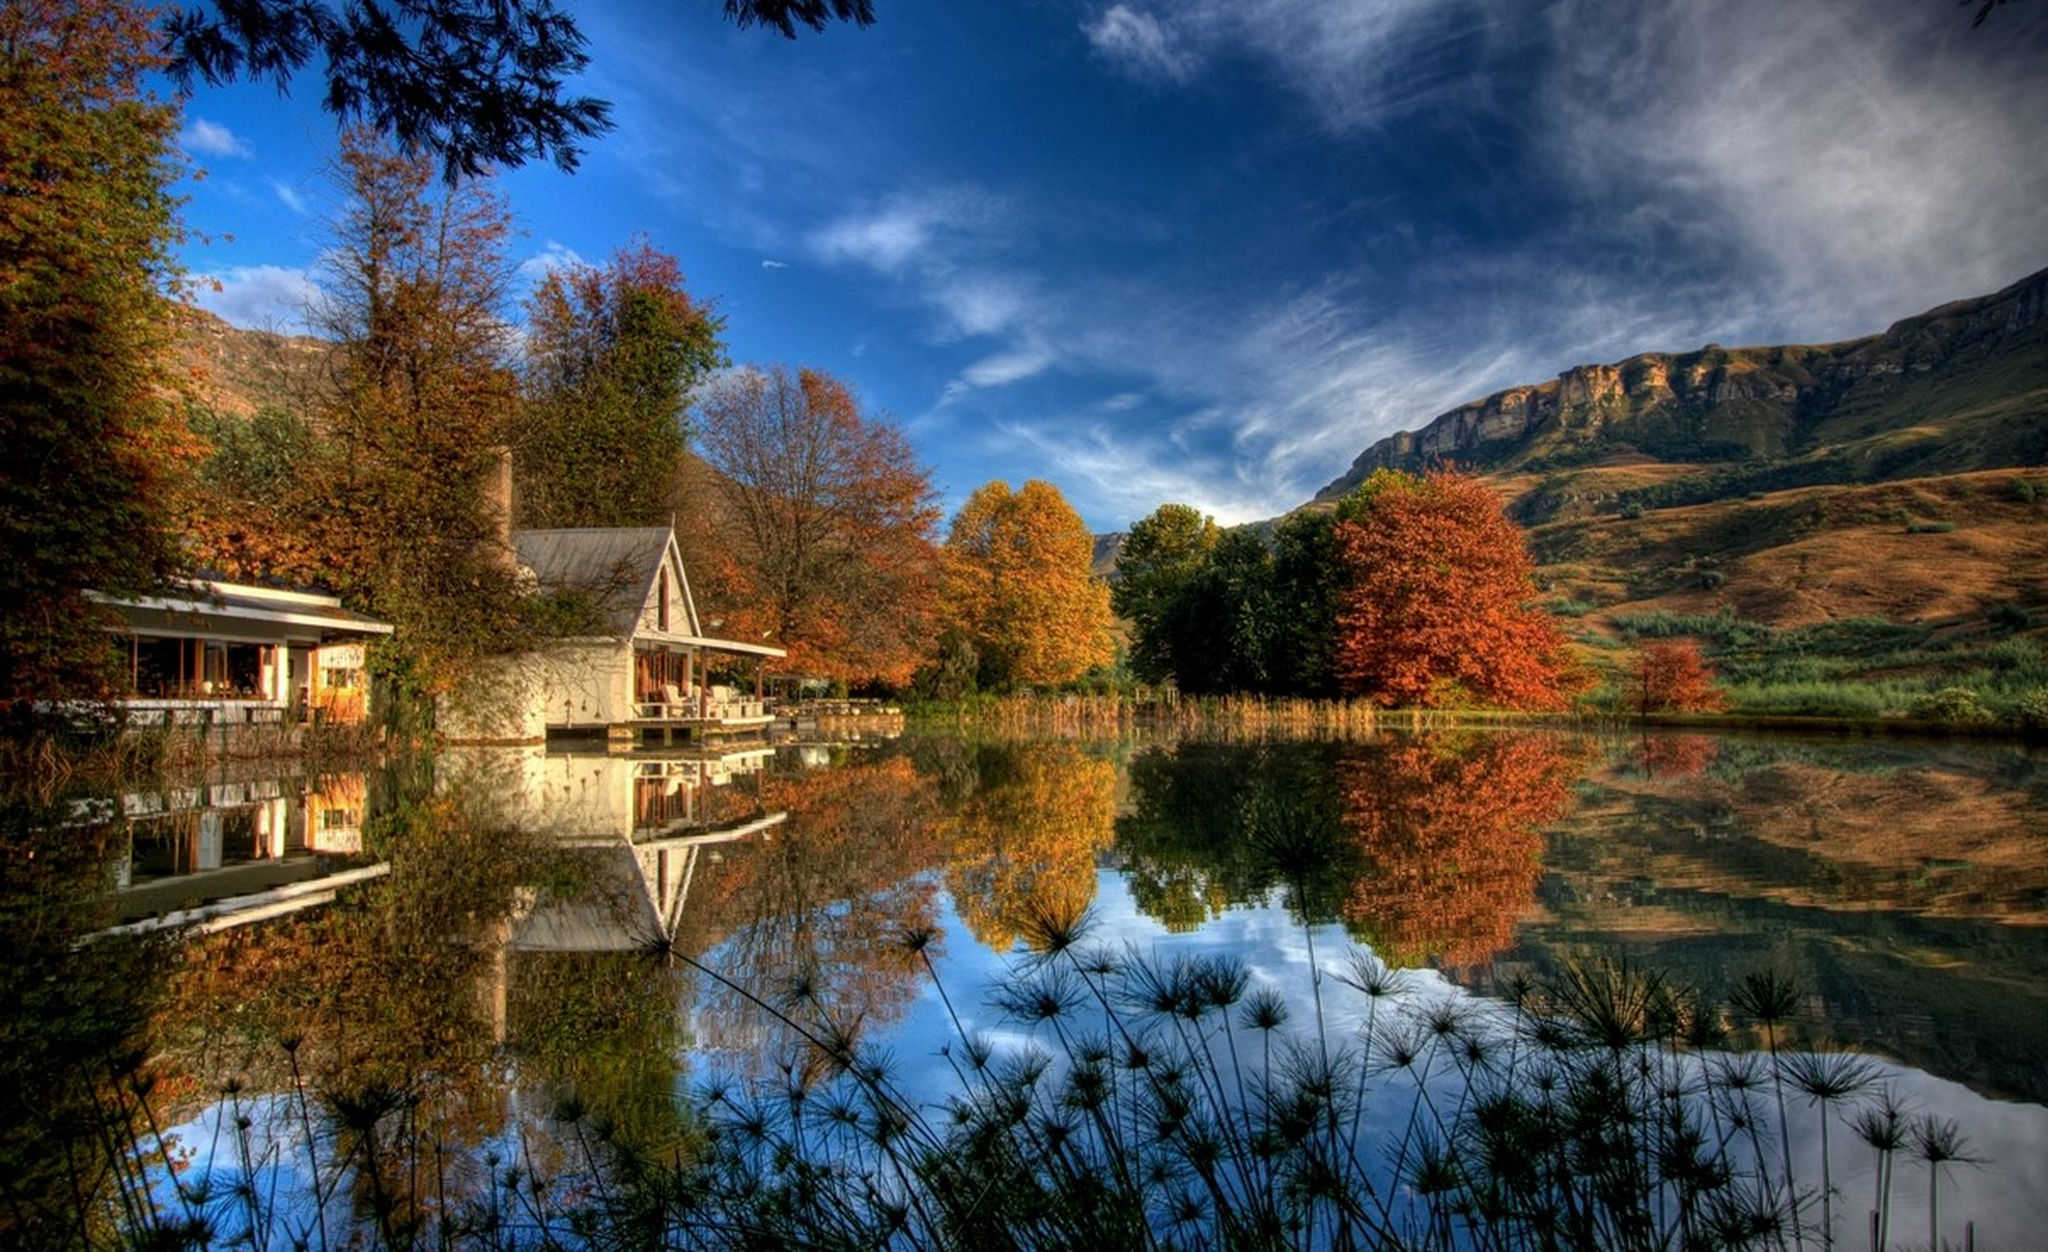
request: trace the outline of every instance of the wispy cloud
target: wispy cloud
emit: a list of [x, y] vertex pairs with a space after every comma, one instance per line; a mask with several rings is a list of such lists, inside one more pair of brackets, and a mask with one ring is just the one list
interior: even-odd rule
[[900, 192], [867, 208], [839, 215], [811, 232], [806, 242], [810, 251], [825, 262], [858, 263], [886, 275], [902, 274], [915, 267], [927, 272], [945, 259], [934, 255], [934, 249], [943, 246], [950, 253], [985, 237], [1000, 224], [1005, 212], [995, 197], [973, 188], [959, 187]]
[[1239, 56], [1266, 65], [1282, 84], [1308, 101], [1326, 124], [1338, 130], [1373, 126], [1437, 98], [1449, 90], [1473, 86], [1471, 46], [1483, 36], [1486, 15], [1472, 0], [1379, 0], [1375, 3], [1317, 3], [1310, 0], [1175, 0], [1160, 18], [1117, 4], [1083, 26], [1092, 46], [1122, 69], [1144, 80], [1186, 82], [1206, 62]]
[[1730, 250], [1764, 322], [1810, 326], [1810, 333], [1852, 334], [1937, 301], [1990, 289], [2040, 264], [2048, 249], [2048, 164], [2039, 159], [2040, 136], [2048, 125], [2048, 94], [2037, 71], [2041, 16], [2029, 12], [1994, 38], [1957, 20], [1953, 9], [1901, 0], [1785, 5], [1769, 0], [1731, 0], [1714, 6], [1571, 0], [1555, 9], [1553, 72], [1545, 87], [1546, 146], [1588, 201], [1617, 218], [1632, 206], [1653, 206], [1667, 236], [1708, 240]]
[[1134, 77], [1184, 83], [1193, 77], [1198, 67], [1197, 58], [1183, 46], [1179, 36], [1150, 14], [1118, 3], [1081, 26], [1096, 52]]
[[180, 146], [189, 154], [219, 158], [248, 158], [254, 154], [249, 144], [224, 125], [195, 116], [181, 130], [178, 138]]
[[267, 180], [274, 197], [295, 215], [306, 216], [309, 212], [309, 208], [302, 194], [294, 186], [274, 178]]
[[296, 334], [306, 333], [308, 313], [321, 298], [321, 291], [306, 269], [262, 265], [234, 267], [212, 274], [195, 275], [194, 302], [240, 328]]
[[787, 263], [779, 260], [769, 259], [763, 259], [760, 263], [761, 269], [771, 271], [780, 270], [788, 268]]

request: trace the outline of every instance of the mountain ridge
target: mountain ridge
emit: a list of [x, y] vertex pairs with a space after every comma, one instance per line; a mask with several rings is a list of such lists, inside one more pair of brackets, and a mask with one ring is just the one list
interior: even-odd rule
[[[1829, 344], [1795, 344], [1729, 349], [1714, 343], [1686, 353], [1641, 353], [1613, 363], [1577, 365], [1546, 382], [1511, 387], [1455, 407], [1415, 430], [1399, 432], [1373, 443], [1309, 503], [1331, 504], [1380, 467], [1416, 471], [1448, 463], [1477, 473], [1534, 472], [1632, 459], [1701, 466], [1826, 461], [1809, 481], [1865, 481], [2040, 463], [2048, 458], [2048, 268], [1992, 294], [1954, 301], [1894, 323], [1883, 332]], [[1966, 447], [1943, 447], [1968, 434]]]

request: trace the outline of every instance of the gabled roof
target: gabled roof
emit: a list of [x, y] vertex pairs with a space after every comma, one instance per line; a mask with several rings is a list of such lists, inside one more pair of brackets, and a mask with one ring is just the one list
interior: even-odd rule
[[[663, 641], [758, 657], [785, 657], [784, 648], [702, 636], [687, 577], [670, 527], [644, 528], [579, 528], [514, 530], [511, 537], [517, 563], [533, 572], [539, 588], [579, 593], [593, 598], [608, 633], [618, 640], [644, 636]], [[657, 575], [672, 552], [676, 578], [669, 631], [644, 630], [641, 622], [651, 601]]]
[[592, 597], [611, 633], [621, 638], [632, 636], [669, 546], [672, 531], [665, 527], [641, 528], [587, 528], [516, 530], [511, 535], [518, 564], [531, 569], [540, 587], [549, 590], [571, 591]]

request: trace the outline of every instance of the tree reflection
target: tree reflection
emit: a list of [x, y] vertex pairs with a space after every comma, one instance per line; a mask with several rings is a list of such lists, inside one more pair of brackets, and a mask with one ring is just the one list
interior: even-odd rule
[[1358, 870], [1356, 849], [1342, 836], [1333, 745], [1294, 743], [1249, 746], [1190, 743], [1146, 750], [1134, 759], [1129, 770], [1134, 796], [1131, 811], [1117, 819], [1117, 846], [1139, 909], [1176, 932], [1193, 930], [1231, 906], [1262, 899], [1279, 887], [1297, 920], [1315, 923], [1336, 921]]
[[1098, 858], [1114, 843], [1116, 770], [1113, 763], [1067, 742], [984, 745], [975, 750], [973, 784], [958, 806], [945, 880], [956, 909], [977, 941], [999, 951], [1009, 949], [1034, 917], [1078, 917], [1094, 897]]
[[105, 797], [65, 795], [0, 798], [0, 948], [8, 957], [0, 966], [0, 1245], [29, 1249], [111, 1244], [120, 1214], [117, 1198], [141, 1168], [162, 1160], [146, 1135], [140, 1092], [175, 1098], [181, 1090], [150, 1057], [146, 1026], [163, 989], [164, 944], [130, 937], [81, 945], [81, 937], [114, 920], [109, 868], [126, 841], [119, 821], [77, 821]]
[[[937, 886], [925, 873], [940, 857], [935, 786], [903, 757], [847, 761], [832, 767], [762, 779], [762, 803], [768, 810], [788, 812], [788, 821], [762, 838], [725, 847], [720, 863], [700, 879], [676, 941], [679, 950], [694, 954], [734, 983], [778, 1001], [804, 1020], [826, 1019], [854, 1031], [901, 1017], [916, 989], [917, 958], [902, 942], [905, 932], [937, 926]], [[768, 1019], [729, 987], [706, 985], [697, 1021], [698, 1043], [746, 1059], [774, 1061], [784, 1053]]]
[[1118, 846], [1139, 908], [1173, 930], [1192, 930], [1232, 905], [1260, 901], [1279, 889], [1290, 912], [1303, 923], [1344, 922], [1391, 962], [1472, 964], [1507, 946], [1540, 878], [1542, 841], [1536, 826], [1563, 814], [1582, 761], [1569, 740], [1545, 735], [1429, 736], [1380, 744], [1183, 745], [1146, 751], [1132, 763], [1133, 810], [1118, 821]]
[[1344, 822], [1364, 859], [1343, 910], [1346, 922], [1386, 960], [1399, 964], [1439, 963], [1462, 967], [1482, 962], [1513, 943], [1515, 924], [1530, 906], [1542, 869], [1543, 840], [1538, 825], [1559, 818], [1571, 803], [1571, 786], [1584, 764], [1564, 739], [1545, 735], [1426, 736], [1348, 759], [1340, 768]]

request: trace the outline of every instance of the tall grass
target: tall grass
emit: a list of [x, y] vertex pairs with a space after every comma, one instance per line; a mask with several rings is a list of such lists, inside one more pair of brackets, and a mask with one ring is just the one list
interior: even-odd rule
[[[944, 1091], [915, 1090], [899, 1061], [832, 1013], [814, 980], [742, 989], [711, 967], [664, 949], [779, 1024], [791, 1045], [751, 1077], [709, 1080], [691, 1096], [702, 1138], [657, 1158], [635, 1149], [568, 1093], [557, 1099], [546, 1134], [520, 1128], [464, 1144], [428, 1130], [414, 1091], [385, 1085], [316, 1090], [287, 1038], [285, 1088], [258, 1098], [229, 1083], [200, 1127], [202, 1153], [166, 1134], [139, 1064], [110, 1082], [127, 1148], [114, 1155], [112, 1197], [105, 1247], [903, 1249], [1147, 1248], [1627, 1249], [1891, 1247], [1895, 1163], [1925, 1169], [1930, 1245], [1941, 1246], [1940, 1188], [1950, 1169], [1977, 1162], [1954, 1123], [1911, 1114], [1859, 1056], [1786, 1049], [1797, 988], [1769, 973], [1744, 980], [1729, 1005], [1714, 1004], [1627, 963], [1586, 962], [1543, 984], [1513, 983], [1499, 1005], [1427, 995], [1362, 951], [1313, 977], [1310, 1001], [1289, 1001], [1233, 957], [1154, 958], [1091, 943], [1085, 923], [1032, 919], [1033, 947], [989, 993], [1008, 1043], [971, 1029], [930, 958], [931, 932], [902, 935], [952, 1021]], [[1879, 1164], [1867, 1207], [1835, 1187], [1835, 1154], [1861, 1142]], [[1796, 1127], [1818, 1125], [1818, 1156], [1795, 1157]], [[163, 1165], [183, 1155], [196, 1165], [175, 1177]], [[1740, 1051], [1733, 1031], [1761, 1045]]]

